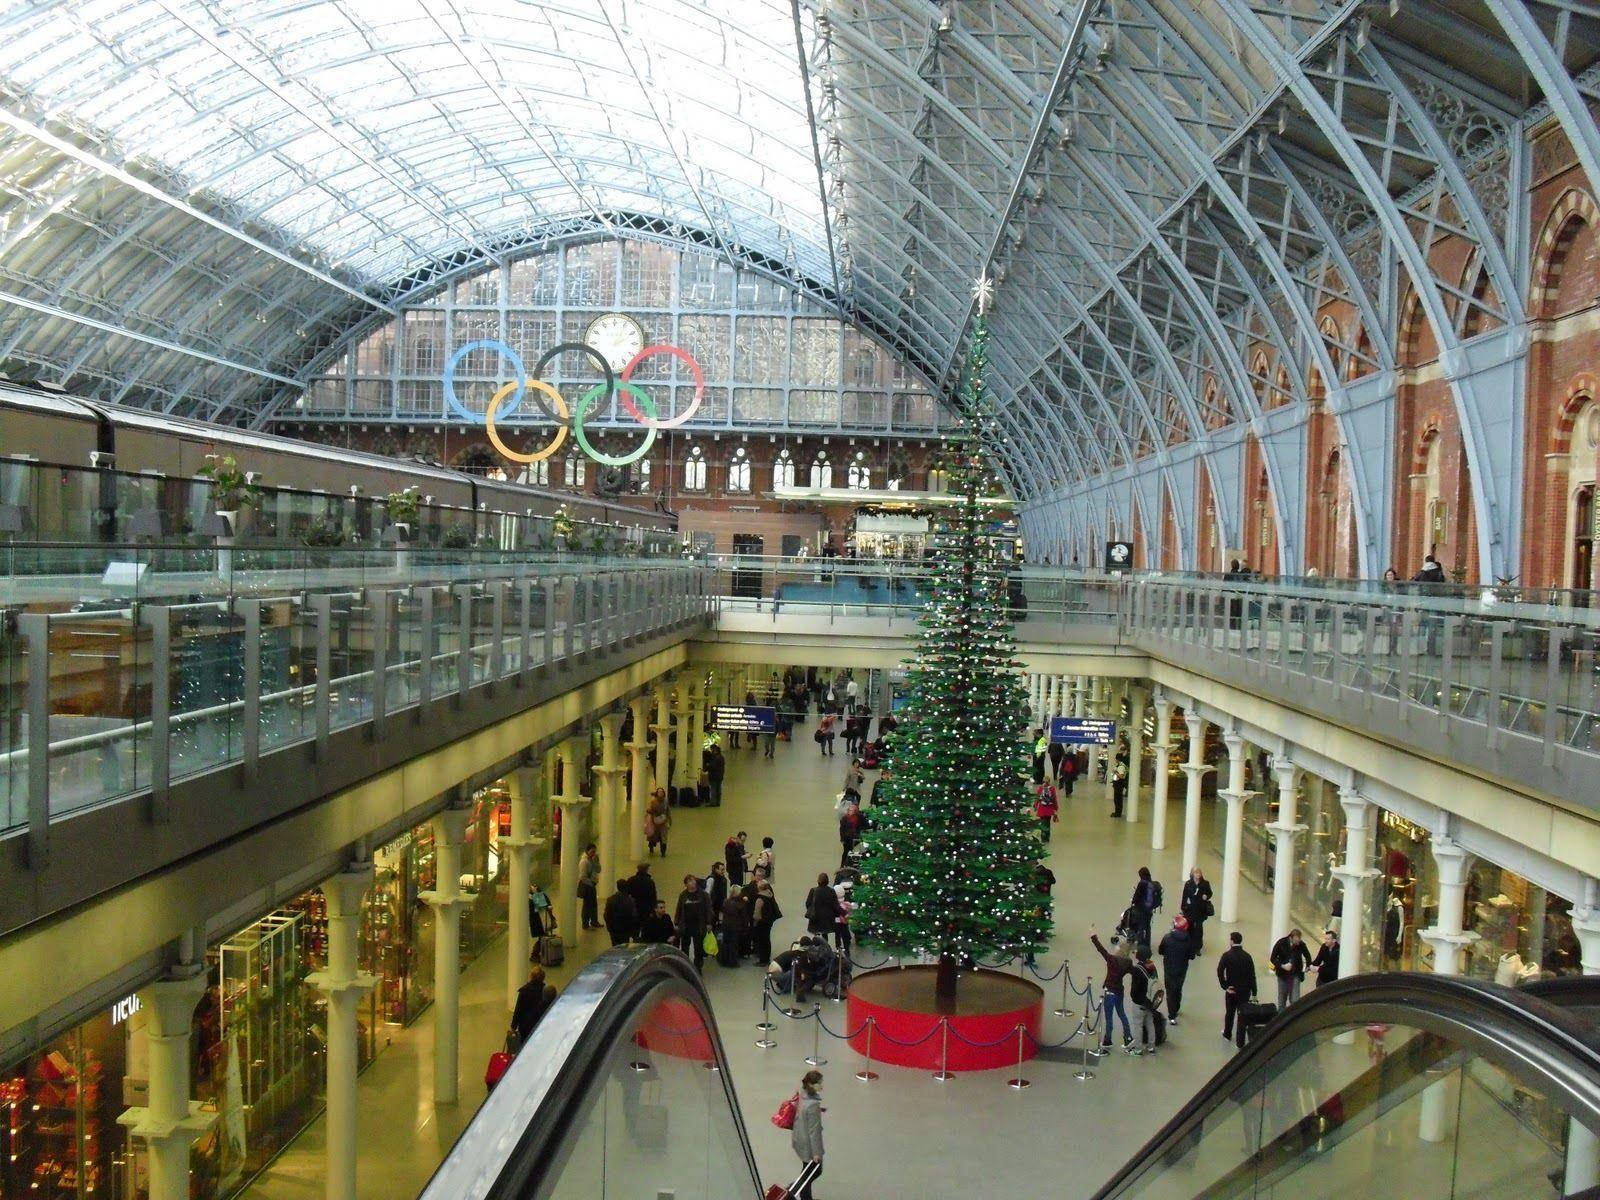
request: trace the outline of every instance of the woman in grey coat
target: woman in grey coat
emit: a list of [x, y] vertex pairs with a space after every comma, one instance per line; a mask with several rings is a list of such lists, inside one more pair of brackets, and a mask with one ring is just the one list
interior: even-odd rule
[[802, 1164], [802, 1171], [790, 1193], [795, 1200], [812, 1200], [812, 1185], [822, 1171], [824, 1152], [820, 1096], [820, 1090], [823, 1077], [820, 1071], [812, 1069], [805, 1074], [801, 1080], [800, 1099], [792, 1131], [792, 1145]]

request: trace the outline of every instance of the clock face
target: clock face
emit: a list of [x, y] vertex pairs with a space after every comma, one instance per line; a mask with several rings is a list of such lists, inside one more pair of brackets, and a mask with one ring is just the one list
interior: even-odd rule
[[588, 327], [584, 340], [599, 353], [615, 371], [620, 371], [644, 346], [644, 332], [638, 322], [631, 317], [620, 313], [610, 313], [598, 317]]

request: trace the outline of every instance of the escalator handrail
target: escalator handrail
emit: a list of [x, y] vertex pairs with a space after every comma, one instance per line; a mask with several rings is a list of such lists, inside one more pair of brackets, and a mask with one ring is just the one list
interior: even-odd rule
[[619, 1038], [632, 1038], [639, 1016], [666, 994], [691, 1004], [703, 1022], [749, 1172], [752, 1196], [760, 1194], [758, 1170], [704, 983], [686, 956], [671, 946], [653, 945], [604, 951], [573, 978], [543, 1018], [424, 1189], [419, 1200], [517, 1200], [547, 1193], [540, 1184], [559, 1168], [581, 1129], [592, 1098], [609, 1083], [605, 1068]]
[[[1559, 1093], [1568, 1113], [1600, 1132], [1600, 1037], [1593, 1024], [1565, 1009], [1582, 989], [1580, 984], [1562, 985], [1559, 998], [1543, 999], [1532, 989], [1514, 989], [1474, 979], [1407, 972], [1356, 975], [1316, 989], [1272, 1020], [1253, 1042], [1213, 1076], [1092, 1198], [1114, 1200], [1170, 1150], [1195, 1137], [1211, 1112], [1230, 1102], [1277, 1054], [1321, 1030], [1389, 1023], [1458, 1040], [1492, 1062], [1520, 1073], [1539, 1072], [1542, 1081]], [[1600, 1004], [1600, 977], [1589, 981]]]

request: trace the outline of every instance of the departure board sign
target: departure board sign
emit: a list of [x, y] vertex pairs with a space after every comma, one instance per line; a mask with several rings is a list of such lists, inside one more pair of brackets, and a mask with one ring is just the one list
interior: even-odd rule
[[769, 706], [729, 705], [725, 706], [713, 706], [711, 712], [711, 728], [721, 731], [745, 733], [776, 733], [776, 708]]
[[1109, 719], [1066, 716], [1052, 718], [1050, 726], [1050, 742], [1072, 745], [1094, 745], [1107, 746], [1112, 745], [1116, 742], [1117, 722]]

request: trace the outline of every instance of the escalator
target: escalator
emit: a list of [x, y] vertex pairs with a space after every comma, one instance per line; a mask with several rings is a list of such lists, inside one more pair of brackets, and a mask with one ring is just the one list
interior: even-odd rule
[[[1097, 1192], [1093, 1200], [1347, 1200], [1600, 1200], [1594, 1186], [1600, 1166], [1600, 979], [1563, 979], [1515, 991], [1475, 981], [1416, 974], [1358, 976], [1315, 991], [1267, 1027]], [[703, 987], [687, 960], [667, 948], [610, 951], [578, 974], [423, 1193], [423, 1200], [544, 1200], [554, 1198], [758, 1197], [762, 1194], [747, 1133]]]

